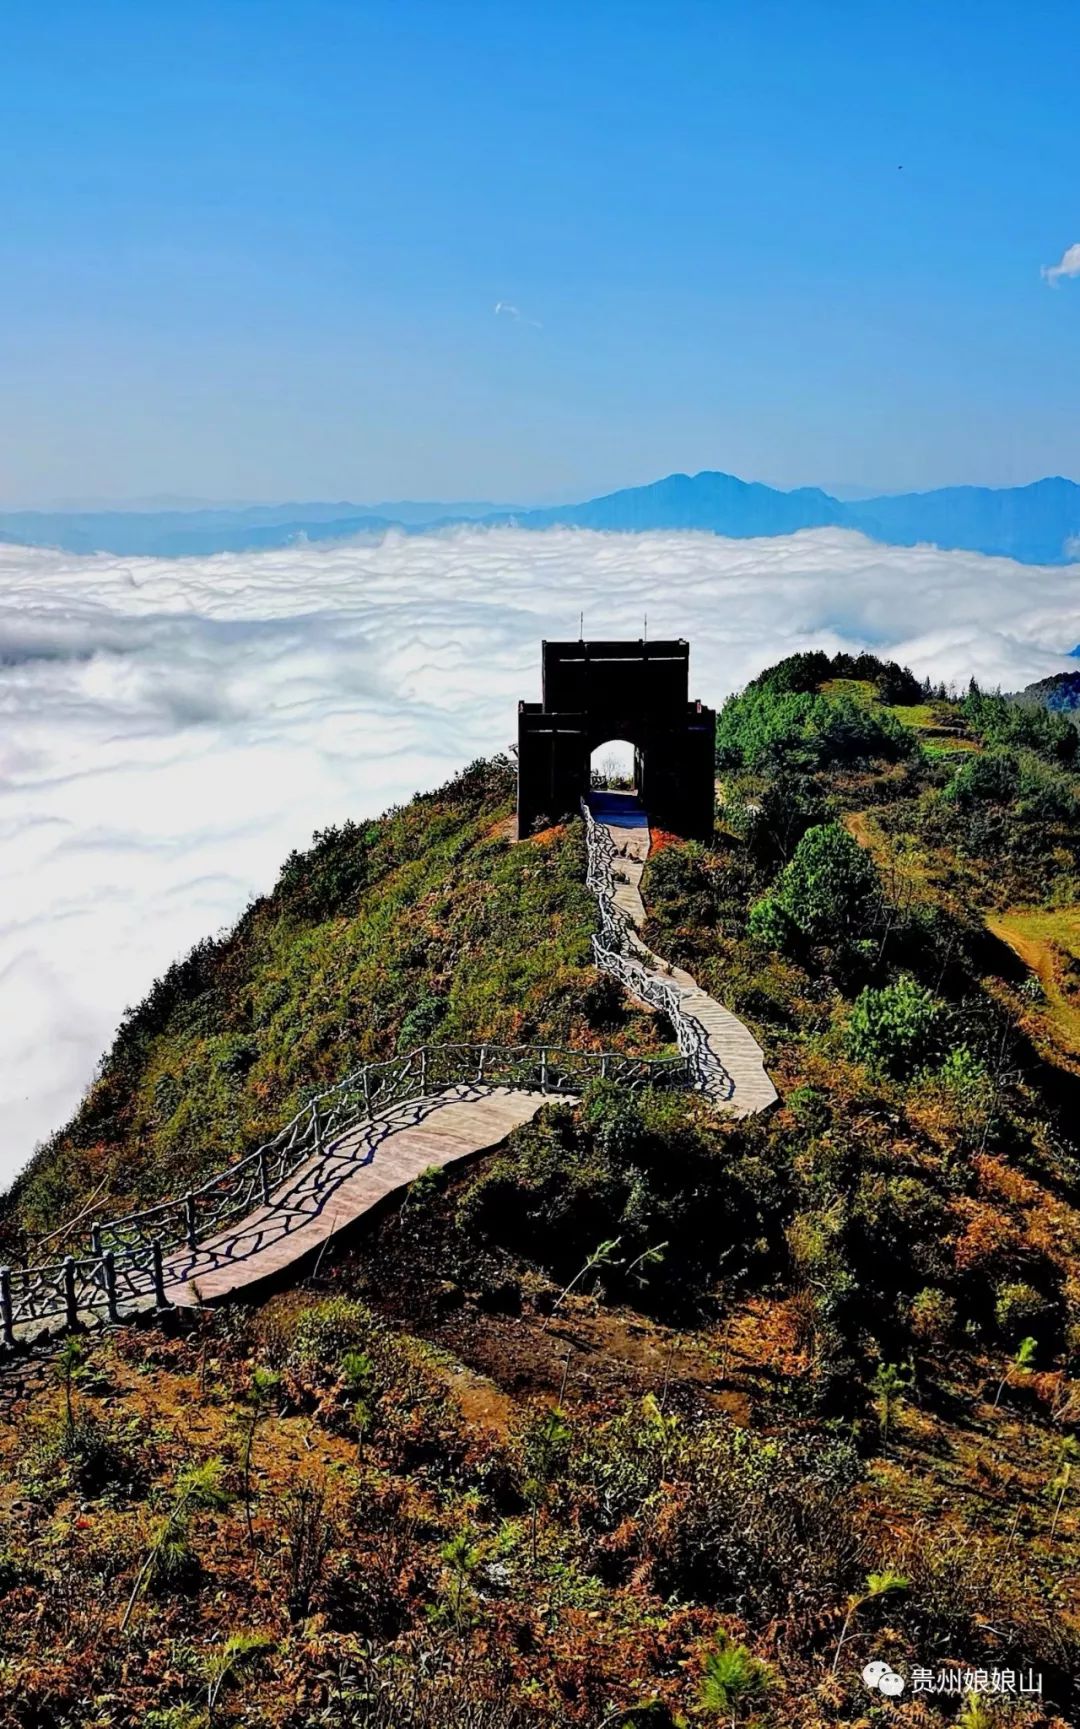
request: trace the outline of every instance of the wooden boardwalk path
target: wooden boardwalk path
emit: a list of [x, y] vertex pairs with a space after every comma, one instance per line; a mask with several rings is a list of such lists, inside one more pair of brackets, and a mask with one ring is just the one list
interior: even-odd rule
[[265, 1145], [214, 1175], [197, 1190], [88, 1228], [88, 1251], [18, 1268], [0, 1267], [0, 1346], [8, 1348], [56, 1328], [71, 1330], [104, 1314], [110, 1321], [155, 1305], [196, 1306], [248, 1291], [320, 1254], [329, 1240], [427, 1171], [497, 1147], [551, 1097], [572, 1098], [596, 1075], [632, 1089], [644, 1085], [693, 1085], [720, 1110], [740, 1117], [769, 1108], [778, 1098], [751, 1030], [680, 969], [667, 965], [648, 949], [638, 934], [646, 916], [639, 886], [650, 845], [649, 820], [634, 796], [598, 793], [588, 801], [589, 882], [600, 903], [602, 931], [592, 938], [596, 962], [673, 1019], [681, 1055], [661, 1058], [540, 1046], [435, 1045], [364, 1066], [312, 1100]]
[[166, 1292], [171, 1302], [185, 1307], [218, 1300], [255, 1286], [320, 1250], [333, 1236], [432, 1167], [442, 1167], [500, 1144], [513, 1129], [534, 1116], [548, 1095], [536, 1092], [462, 1085], [429, 1098], [406, 1101], [351, 1130], [301, 1166], [262, 1208], [192, 1250], [178, 1250], [165, 1261]]
[[779, 1097], [764, 1066], [764, 1055], [752, 1032], [738, 1017], [706, 993], [688, 972], [660, 960], [637, 935], [647, 916], [640, 885], [652, 841], [647, 816], [634, 794], [595, 793], [588, 799], [595, 821], [609, 832], [616, 851], [613, 866], [615, 907], [626, 917], [636, 958], [653, 974], [680, 988], [682, 1011], [703, 1028], [709, 1051], [730, 1078], [730, 1095], [721, 1106], [730, 1116], [743, 1117], [768, 1109]]

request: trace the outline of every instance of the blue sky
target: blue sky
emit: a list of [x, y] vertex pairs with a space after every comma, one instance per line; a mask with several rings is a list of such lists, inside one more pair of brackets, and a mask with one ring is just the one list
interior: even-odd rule
[[0, 291], [0, 498], [6, 505], [80, 499], [486, 498], [522, 502], [579, 497], [680, 469], [721, 468], [773, 482], [899, 488], [971, 481], [1009, 485], [1057, 471], [1080, 478], [1080, 277], [1049, 285], [1039, 273], [1080, 239], [1080, 136], [1075, 107], [1080, 15], [1072, 5], [795, 3], [532, 3], [134, 0], [8, 0], [0, 30], [6, 72], [0, 174], [4, 238]]

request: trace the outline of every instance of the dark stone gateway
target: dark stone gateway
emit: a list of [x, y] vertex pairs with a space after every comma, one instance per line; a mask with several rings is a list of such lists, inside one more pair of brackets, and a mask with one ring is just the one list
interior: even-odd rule
[[518, 837], [528, 836], [541, 818], [553, 822], [576, 812], [590, 785], [591, 752], [610, 740], [626, 740], [635, 747], [635, 790], [653, 822], [687, 838], [711, 840], [714, 814], [715, 710], [689, 699], [689, 643], [682, 640], [544, 642], [542, 646], [542, 703], [519, 702], [518, 745]]

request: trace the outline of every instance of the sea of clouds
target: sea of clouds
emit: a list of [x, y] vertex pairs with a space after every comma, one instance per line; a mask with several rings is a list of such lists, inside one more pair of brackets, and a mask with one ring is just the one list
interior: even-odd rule
[[767, 664], [798, 647], [869, 648], [909, 663], [920, 676], [1014, 688], [1061, 668], [1080, 637], [1080, 585], [1074, 568], [1037, 568], [965, 553], [881, 547], [853, 533], [827, 530], [758, 541], [730, 541], [703, 534], [606, 535], [575, 531], [464, 530], [169, 562], [0, 547], [0, 1184], [9, 1181], [37, 1143], [69, 1116], [124, 1011], [194, 941], [231, 923], [253, 895], [269, 888], [290, 848], [307, 845], [315, 829], [368, 815], [443, 780], [476, 756], [505, 749], [515, 736], [517, 699], [539, 697], [539, 639], [586, 635], [640, 635], [685, 635], [692, 643], [692, 694], [715, 703]]

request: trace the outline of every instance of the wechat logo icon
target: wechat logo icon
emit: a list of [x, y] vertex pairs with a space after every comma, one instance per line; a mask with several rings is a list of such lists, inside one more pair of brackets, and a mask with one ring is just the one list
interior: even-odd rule
[[905, 1684], [903, 1677], [894, 1671], [888, 1663], [880, 1660], [875, 1660], [868, 1663], [862, 1671], [862, 1679], [868, 1688], [879, 1691], [887, 1697], [897, 1697], [902, 1694]]

